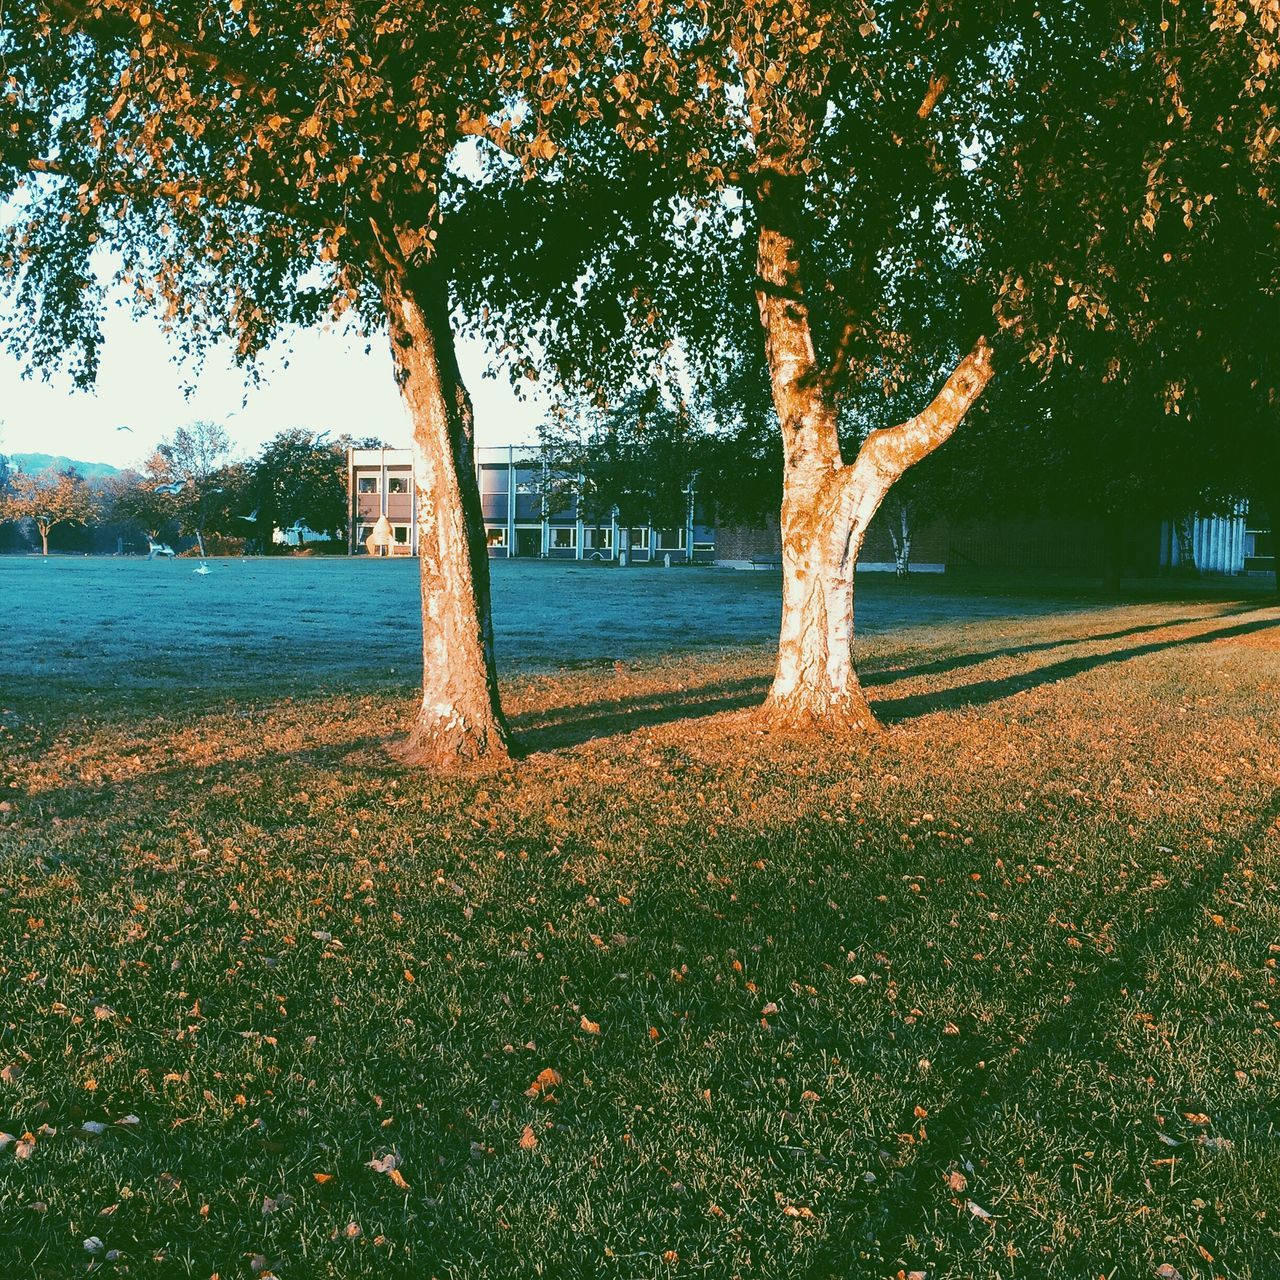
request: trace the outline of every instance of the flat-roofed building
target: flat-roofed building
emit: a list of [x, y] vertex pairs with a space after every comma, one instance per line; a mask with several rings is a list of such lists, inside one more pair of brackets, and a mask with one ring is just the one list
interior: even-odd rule
[[[615, 509], [589, 499], [583, 477], [553, 467], [536, 447], [506, 446], [478, 448], [476, 468], [490, 557], [614, 561], [624, 554], [633, 564], [660, 561], [669, 554], [673, 563], [713, 560], [716, 530], [699, 506], [693, 486], [687, 488], [684, 519], [675, 526], [621, 522]], [[364, 554], [366, 541], [381, 516], [386, 516], [395, 537], [393, 554], [417, 555], [416, 509], [412, 454], [408, 449], [352, 449], [348, 451], [349, 553]]]

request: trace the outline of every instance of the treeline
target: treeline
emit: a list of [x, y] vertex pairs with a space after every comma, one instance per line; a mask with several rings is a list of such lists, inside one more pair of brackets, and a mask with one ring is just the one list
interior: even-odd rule
[[289, 530], [291, 546], [339, 541], [346, 534], [347, 508], [345, 460], [347, 447], [381, 443], [293, 428], [280, 431], [250, 459], [234, 459], [226, 430], [211, 422], [197, 422], [160, 441], [141, 465], [104, 478], [87, 479], [72, 468], [33, 473], [0, 468], [0, 549], [87, 552], [146, 551], [151, 541], [223, 554], [267, 554], [287, 548], [274, 537], [277, 530]]

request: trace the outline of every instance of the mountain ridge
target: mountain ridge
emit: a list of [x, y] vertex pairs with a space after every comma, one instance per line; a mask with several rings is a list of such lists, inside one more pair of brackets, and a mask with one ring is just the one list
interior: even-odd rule
[[70, 467], [87, 479], [103, 478], [119, 474], [121, 469], [106, 463], [92, 462], [69, 458], [63, 455], [53, 455], [36, 452], [6, 454], [11, 466], [28, 473], [38, 473], [52, 468], [60, 470]]

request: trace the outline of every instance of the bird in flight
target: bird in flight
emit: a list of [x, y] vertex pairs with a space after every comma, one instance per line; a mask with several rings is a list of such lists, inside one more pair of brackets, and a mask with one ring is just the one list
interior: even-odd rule
[[154, 491], [158, 494], [162, 494], [175, 495], [180, 493], [186, 488], [186, 481], [176, 481], [171, 483], [156, 485]]
[[129, 426], [125, 425], [120, 425], [116, 428], [118, 432], [119, 431], [124, 431], [132, 433], [133, 429]]
[[206, 576], [211, 572], [208, 565], [203, 560], [200, 565], [192, 571], [195, 575]]

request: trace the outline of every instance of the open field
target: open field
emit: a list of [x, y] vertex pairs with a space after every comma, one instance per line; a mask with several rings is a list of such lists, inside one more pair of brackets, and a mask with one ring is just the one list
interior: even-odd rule
[[0, 1275], [253, 1276], [928, 1276], [932, 1280], [1180, 1276], [1258, 1280], [1280, 1276], [1280, 732], [1280, 608], [1211, 594], [1107, 603], [1086, 594], [948, 582], [858, 581], [861, 668], [888, 731], [871, 739], [803, 742], [758, 733], [745, 710], [763, 694], [776, 618], [776, 576], [497, 565], [495, 609], [507, 704], [527, 758], [497, 771], [444, 781], [397, 767], [382, 748], [411, 710], [417, 645], [412, 564], [224, 561], [203, 581], [181, 563], [0, 560], [0, 959], [0, 1129], [17, 1138], [0, 1149]]

